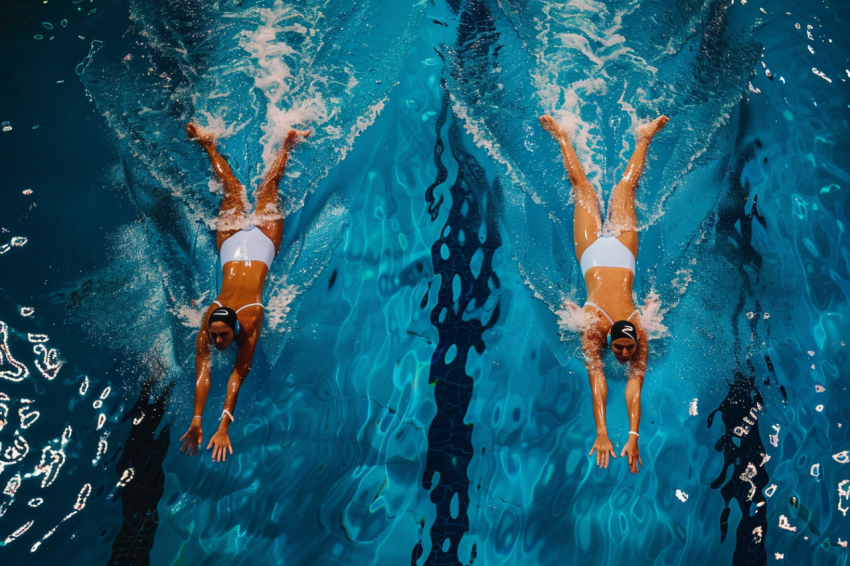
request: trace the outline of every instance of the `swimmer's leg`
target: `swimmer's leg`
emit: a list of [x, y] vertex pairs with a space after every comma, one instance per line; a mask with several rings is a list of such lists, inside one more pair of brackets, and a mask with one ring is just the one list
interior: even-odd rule
[[257, 227], [273, 241], [276, 251], [279, 251], [283, 233], [283, 217], [278, 189], [284, 174], [291, 151], [301, 140], [309, 135], [310, 131], [302, 131], [290, 130], [282, 145], [278, 154], [258, 190], [256, 195], [257, 203], [256, 212], [259, 223]]
[[574, 239], [576, 258], [580, 261], [584, 252], [599, 236], [602, 227], [596, 192], [586, 176], [570, 141], [568, 133], [558, 125], [554, 119], [548, 116], [540, 116], [540, 125], [548, 131], [559, 144], [563, 158], [564, 165], [571, 183], [575, 202], [574, 221]]
[[613, 193], [609, 213], [609, 223], [619, 235], [618, 240], [626, 246], [637, 258], [638, 250], [638, 227], [635, 209], [635, 193], [644, 167], [646, 155], [649, 144], [655, 135], [663, 129], [669, 120], [666, 116], [661, 116], [653, 121], [638, 127], [636, 134], [636, 144], [635, 149], [627, 165], [626, 170], [621, 180], [616, 186]]
[[186, 128], [188, 137], [198, 142], [204, 149], [208, 153], [214, 173], [223, 186], [224, 194], [220, 205], [219, 224], [217, 235], [217, 244], [219, 249], [224, 241], [240, 229], [239, 223], [245, 216], [245, 191], [243, 186], [236, 178], [224, 157], [218, 152], [213, 135], [201, 133], [195, 124], [189, 123]]

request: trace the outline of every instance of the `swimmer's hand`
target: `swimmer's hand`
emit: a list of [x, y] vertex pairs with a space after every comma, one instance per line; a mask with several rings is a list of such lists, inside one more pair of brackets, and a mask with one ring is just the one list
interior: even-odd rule
[[234, 454], [233, 452], [227, 431], [219, 430], [211, 439], [207, 447], [207, 449], [213, 448], [212, 460], [218, 462], [224, 462], [226, 459], [226, 453]]
[[198, 452], [198, 447], [203, 438], [203, 433], [200, 425], [195, 425], [193, 424], [183, 436], [180, 440], [186, 439], [180, 450], [184, 454], [197, 456]]
[[639, 452], [638, 445], [638, 438], [633, 435], [629, 435], [629, 439], [622, 451], [621, 456], [623, 457], [627, 456], [630, 470], [633, 474], [637, 474], [643, 465]]
[[609, 454], [612, 458], [616, 458], [616, 454], [614, 452], [612, 443], [605, 433], [601, 435], [598, 435], [592, 449], [588, 455], [592, 455], [595, 450], [597, 454], [597, 465], [602, 468], [607, 468], [609, 460]]

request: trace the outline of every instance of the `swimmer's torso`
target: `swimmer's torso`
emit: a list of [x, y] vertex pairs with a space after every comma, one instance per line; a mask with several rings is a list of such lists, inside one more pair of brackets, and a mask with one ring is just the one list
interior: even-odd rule
[[[586, 272], [584, 277], [587, 291], [587, 302], [594, 303], [606, 312], [615, 320], [624, 320], [636, 310], [632, 297], [632, 291], [634, 280], [634, 275], [629, 269], [610, 267], [593, 267]], [[585, 306], [585, 310], [594, 314], [598, 314], [597, 308], [590, 306]], [[610, 327], [608, 320], [603, 316], [604, 322]]]

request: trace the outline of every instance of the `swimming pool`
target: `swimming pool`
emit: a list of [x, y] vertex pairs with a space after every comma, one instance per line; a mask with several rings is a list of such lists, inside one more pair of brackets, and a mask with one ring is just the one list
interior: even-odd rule
[[[5, 563], [138, 564], [702, 564], [845, 564], [850, 486], [845, 337], [850, 278], [846, 209], [848, 122], [847, 7], [820, 1], [528, 2], [519, 0], [318, 2], [54, 1], [1, 7], [4, 53], [0, 105], [4, 209], [0, 233], [2, 363], [0, 367], [0, 555]], [[635, 123], [665, 112], [672, 121], [655, 141], [638, 197], [641, 240], [635, 291], [653, 335], [640, 438], [644, 468], [634, 477], [620, 459], [603, 472], [587, 456], [595, 433], [579, 344], [563, 302], [583, 302], [584, 285], [571, 248], [573, 204], [556, 148], [536, 120], [545, 111], [573, 128], [577, 148], [604, 203], [623, 169]], [[291, 124], [313, 128], [311, 140], [298, 149], [281, 188], [287, 217], [283, 247], [266, 287], [268, 314], [253, 371], [243, 387], [232, 435], [234, 454], [224, 465], [180, 455], [177, 442], [192, 415], [194, 335], [217, 284], [214, 224], [220, 194], [204, 157], [182, 132], [190, 119], [216, 132], [236, 174], [255, 187], [276, 143]], [[609, 376], [609, 428], [618, 454], [629, 428], [622, 400], [625, 376]], [[227, 356], [216, 364], [210, 407], [222, 404]]]

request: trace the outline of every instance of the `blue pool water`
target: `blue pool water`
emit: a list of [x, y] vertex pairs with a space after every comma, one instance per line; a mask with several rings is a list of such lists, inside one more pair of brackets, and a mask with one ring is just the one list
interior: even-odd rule
[[[4, 564], [342, 564], [350, 565], [753, 564], [847, 564], [850, 496], [847, 319], [850, 315], [850, 250], [847, 196], [850, 184], [847, 5], [829, 1], [684, 0], [534, 2], [521, 0], [189, 1], [15, 0], [0, 7], [3, 209], [0, 219], [0, 555]], [[636, 123], [665, 113], [672, 121], [654, 143], [637, 198], [641, 243], [634, 291], [654, 340], [642, 399], [641, 472], [632, 476], [622, 458], [600, 471], [588, 456], [595, 434], [587, 377], [565, 302], [584, 303], [584, 285], [572, 251], [572, 202], [556, 146], [536, 122], [545, 112], [567, 125], [603, 204], [624, 169]], [[311, 140], [297, 149], [281, 188], [286, 216], [284, 243], [266, 286], [267, 315], [258, 352], [230, 430], [235, 454], [223, 464], [180, 455], [178, 441], [191, 420], [195, 333], [217, 283], [214, 223], [220, 194], [204, 156], [182, 130], [193, 119], [216, 133], [237, 176], [255, 188], [282, 135], [291, 126], [312, 128]], [[609, 359], [609, 429], [618, 453], [626, 439], [625, 377]], [[205, 431], [209, 438], [232, 357], [217, 359]]]

